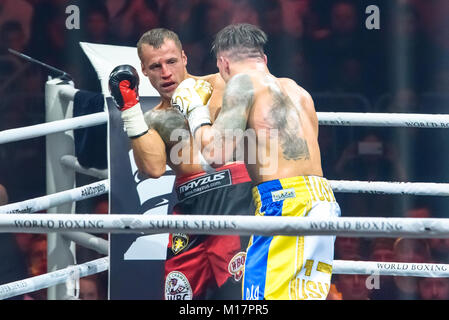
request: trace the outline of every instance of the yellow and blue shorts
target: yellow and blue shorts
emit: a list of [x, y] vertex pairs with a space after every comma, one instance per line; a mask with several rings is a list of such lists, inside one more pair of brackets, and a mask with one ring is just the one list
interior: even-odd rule
[[[247, 251], [243, 287], [243, 300], [252, 300], [274, 299], [281, 300], [321, 300], [326, 298], [329, 291], [332, 272], [332, 265], [334, 257], [334, 246], [335, 236], [299, 236], [252, 236]], [[253, 188], [253, 197], [256, 208], [256, 215], [286, 217], [284, 216], [323, 218], [334, 218], [340, 216], [340, 207], [336, 201], [332, 190], [327, 180], [316, 176], [301, 176], [265, 182]]]

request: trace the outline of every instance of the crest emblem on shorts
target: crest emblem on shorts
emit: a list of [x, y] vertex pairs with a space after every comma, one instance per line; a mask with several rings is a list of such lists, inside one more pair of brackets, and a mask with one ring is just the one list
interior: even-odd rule
[[240, 252], [233, 257], [228, 265], [228, 269], [229, 273], [233, 276], [235, 281], [239, 282], [242, 278], [244, 273], [244, 269], [246, 257], [246, 253], [244, 252]]
[[172, 235], [172, 245], [171, 247], [172, 251], [175, 255], [182, 251], [188, 245], [189, 241], [189, 236], [185, 234], [181, 233], [177, 233]]
[[183, 273], [176, 271], [172, 271], [167, 275], [165, 283], [165, 300], [192, 300], [193, 294], [190, 283], [187, 278]]

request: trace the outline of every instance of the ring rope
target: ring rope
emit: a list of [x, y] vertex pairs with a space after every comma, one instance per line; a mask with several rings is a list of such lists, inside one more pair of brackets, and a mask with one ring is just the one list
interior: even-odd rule
[[58, 120], [35, 125], [24, 127], [0, 131], [0, 144], [2, 144], [24, 140], [34, 138], [45, 136], [56, 133], [72, 130], [86, 128], [103, 124], [107, 122], [108, 117], [105, 111], [93, 114], [71, 118], [62, 120]]
[[[345, 126], [366, 126], [424, 128], [449, 128], [449, 115], [439, 114], [408, 114], [374, 113], [345, 113], [317, 112], [320, 125]], [[34, 138], [60, 132], [90, 127], [107, 123], [109, 117], [105, 111], [92, 114], [68, 119], [54, 121], [31, 126], [5, 130], [0, 132], [0, 144]]]
[[62, 157], [61, 158], [61, 163], [68, 168], [73, 170], [76, 172], [90, 176], [100, 179], [108, 179], [108, 170], [106, 169], [102, 170], [93, 168], [86, 168], [80, 165], [77, 158], [74, 156], [70, 155], [66, 155]]
[[105, 180], [97, 182], [91, 184], [60, 192], [45, 196], [6, 205], [0, 207], [0, 213], [16, 214], [21, 213], [28, 213], [37, 212], [61, 205], [61, 204], [88, 199], [108, 193], [109, 189], [109, 180]]
[[282, 235], [288, 236], [309, 235], [332, 235], [348, 237], [382, 237], [431, 238], [449, 238], [449, 219], [443, 218], [371, 218], [349, 217], [319, 219], [306, 217], [244, 216], [200, 215], [182, 215], [168, 216], [132, 214], [111, 214], [107, 215], [87, 214], [78, 215], [68, 214], [11, 214], [0, 216], [0, 232], [23, 233], [71, 232], [76, 231], [95, 233], [137, 233], [150, 234], [173, 233], [224, 235], [259, 235], [263, 236]]
[[367, 181], [355, 181], [331, 180], [329, 182], [334, 192], [351, 193], [387, 194], [413, 195], [432, 196], [449, 196], [449, 183], [426, 183], [404, 182], [389, 182]]
[[386, 276], [404, 276], [425, 277], [438, 278], [449, 277], [449, 264], [415, 263], [385, 262], [357, 261], [334, 260], [333, 265], [333, 274], [354, 274], [373, 275], [371, 274]]
[[[333, 265], [333, 274], [357, 274], [387, 276], [404, 276], [427, 277], [436, 278], [449, 277], [449, 265], [445, 264], [409, 263], [386, 262], [350, 261], [340, 260], [334, 260]], [[67, 282], [69, 280], [74, 280], [74, 273], [81, 278], [89, 275], [107, 271], [109, 267], [109, 257], [104, 257], [84, 264], [73, 266], [53, 272], [6, 284], [0, 286], [0, 298], [1, 300], [36, 291]]]
[[66, 233], [59, 233], [65, 238], [70, 241], [72, 241], [79, 245], [83, 246], [85, 248], [93, 250], [101, 254], [108, 255], [109, 249], [109, 242], [103, 238], [97, 237], [87, 233], [81, 232], [68, 232]]
[[422, 114], [400, 113], [356, 113], [344, 112], [340, 113], [334, 112], [317, 112], [318, 119], [320, 125], [337, 126], [366, 126], [389, 127], [425, 128], [449, 128], [449, 114]]
[[82, 264], [71, 266], [56, 271], [22, 280], [17, 281], [2, 285], [0, 285], [0, 298], [1, 300], [28, 293], [36, 291], [64, 283], [68, 281], [73, 280], [102, 272], [108, 270], [109, 266], [109, 257], [105, 257]]

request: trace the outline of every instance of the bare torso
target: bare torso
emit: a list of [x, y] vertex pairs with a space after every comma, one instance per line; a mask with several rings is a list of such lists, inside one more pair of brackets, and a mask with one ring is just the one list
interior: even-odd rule
[[[255, 184], [271, 180], [304, 175], [311, 175], [322, 176], [321, 158], [318, 142], [318, 122], [312, 99], [306, 91], [290, 79], [281, 79], [260, 71], [249, 72], [254, 90], [253, 105], [249, 112], [247, 128], [253, 129], [257, 140], [253, 147], [257, 155], [252, 161], [247, 161], [248, 171]], [[248, 154], [246, 160], [251, 160]], [[247, 148], [252, 146], [249, 142]]]
[[[152, 128], [158, 132], [165, 144], [167, 159], [167, 163], [177, 176], [189, 175], [203, 171], [199, 157], [199, 147], [194, 143], [190, 133], [188, 123], [182, 113], [170, 106], [169, 102], [163, 101], [151, 110], [145, 113], [145, 119], [150, 128]], [[225, 85], [219, 74], [213, 74], [202, 77], [188, 76], [197, 79], [202, 79], [210, 82], [214, 89], [209, 104], [212, 122], [221, 107], [222, 93]]]

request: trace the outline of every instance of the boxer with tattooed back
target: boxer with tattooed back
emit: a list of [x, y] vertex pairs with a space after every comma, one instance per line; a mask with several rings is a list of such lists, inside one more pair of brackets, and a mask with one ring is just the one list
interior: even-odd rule
[[[213, 124], [207, 120], [208, 114], [207, 106], [191, 106], [187, 107], [176, 98], [178, 108], [185, 114], [196, 140], [201, 147], [204, 158], [211, 166], [219, 166], [234, 158], [239, 148], [245, 151], [242, 156], [254, 185], [253, 198], [256, 206], [255, 215], [267, 216], [317, 218], [331, 219], [340, 215], [340, 209], [329, 183], [323, 176], [318, 138], [318, 121], [312, 97], [292, 79], [273, 77], [267, 66], [267, 58], [263, 49], [267, 39], [265, 33], [257, 27], [249, 24], [234, 24], [223, 29], [216, 35], [213, 45], [219, 71], [226, 83], [221, 110]], [[334, 254], [334, 236], [276, 236], [268, 237], [253, 235], [247, 251], [243, 284], [243, 299], [325, 299], [329, 292]], [[173, 97], [178, 96], [178, 88]]]

